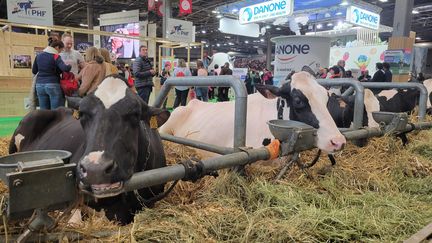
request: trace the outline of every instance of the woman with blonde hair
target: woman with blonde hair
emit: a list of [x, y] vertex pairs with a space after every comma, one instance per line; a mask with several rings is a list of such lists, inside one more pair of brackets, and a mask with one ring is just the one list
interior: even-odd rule
[[119, 72], [116, 66], [112, 64], [111, 58], [108, 49], [104, 48], [100, 48], [99, 50], [101, 55], [104, 59], [105, 69], [106, 67], [106, 72], [105, 74], [106, 76], [114, 74], [118, 74]]
[[[175, 90], [176, 96], [173, 108], [175, 108], [179, 106], [180, 105], [185, 106], [186, 104], [189, 91], [189, 87], [187, 86], [175, 86]], [[187, 69], [186, 63], [184, 59], [179, 59], [178, 62], [178, 66], [174, 69], [173, 76], [176, 77], [181, 77], [192, 76], [190, 71], [188, 67]]]
[[97, 86], [101, 83], [106, 75], [106, 67], [104, 63], [104, 60], [99, 51], [96, 47], [91, 47], [86, 50], [85, 57], [86, 66], [84, 68], [79, 74], [77, 78], [82, 81], [78, 92], [80, 96], [84, 96], [96, 90]]

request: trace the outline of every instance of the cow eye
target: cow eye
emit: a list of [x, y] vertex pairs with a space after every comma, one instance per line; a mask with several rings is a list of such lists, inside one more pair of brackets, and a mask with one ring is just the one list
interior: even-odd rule
[[294, 107], [299, 109], [304, 107], [305, 105], [304, 101], [300, 100], [302, 99], [298, 97], [295, 97], [293, 100], [293, 105]]

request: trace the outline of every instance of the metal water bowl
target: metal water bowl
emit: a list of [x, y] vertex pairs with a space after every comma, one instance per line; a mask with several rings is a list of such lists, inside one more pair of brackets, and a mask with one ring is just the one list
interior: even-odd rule
[[36, 151], [32, 151], [15, 153], [7, 156], [0, 157], [0, 179], [5, 183], [7, 179], [6, 174], [11, 172], [24, 171], [28, 168], [33, 168], [41, 169], [52, 166], [53, 163], [68, 163], [71, 156], [71, 152], [62, 150], [40, 150]]
[[396, 113], [390, 112], [372, 112], [372, 115], [375, 121], [379, 123], [390, 124], [393, 120], [395, 116]]
[[273, 136], [277, 139], [283, 141], [289, 140], [292, 134], [292, 133], [300, 131], [313, 131], [314, 129], [313, 127], [304, 123], [296, 121], [288, 120], [271, 120], [267, 122], [267, 123]]

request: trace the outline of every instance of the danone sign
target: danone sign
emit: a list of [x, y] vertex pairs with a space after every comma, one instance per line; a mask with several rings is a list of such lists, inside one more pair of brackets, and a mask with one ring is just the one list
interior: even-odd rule
[[283, 36], [279, 37], [275, 37], [270, 40], [276, 44], [275, 50], [274, 71], [274, 82], [276, 86], [283, 83], [288, 74], [293, 71], [297, 72], [302, 70], [303, 66], [307, 66], [315, 72], [319, 71], [320, 67], [329, 67], [330, 42], [330, 38], [309, 36]]
[[11, 22], [38, 25], [53, 26], [53, 19], [52, 0], [7, 0], [7, 4], [8, 20]]
[[167, 25], [167, 31], [166, 35], [168, 40], [179, 42], [183, 42], [188, 43], [193, 42], [194, 31], [192, 22], [179, 20], [170, 18], [168, 18]]
[[346, 18], [348, 22], [360, 26], [372, 29], [377, 30], [379, 29], [380, 21], [380, 15], [376, 13], [359, 8], [354, 6], [350, 6], [347, 10]]
[[253, 5], [246, 7], [240, 9], [239, 14], [239, 23], [244, 24], [255, 22], [291, 15], [293, 11], [293, 0], [272, 0], [274, 1], [269, 1], [258, 4]]

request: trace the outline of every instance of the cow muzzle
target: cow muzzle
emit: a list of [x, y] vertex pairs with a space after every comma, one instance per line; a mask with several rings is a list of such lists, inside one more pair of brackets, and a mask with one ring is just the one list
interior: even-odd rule
[[102, 198], [115, 196], [122, 193], [123, 187], [123, 181], [114, 181], [118, 172], [118, 166], [116, 162], [111, 159], [105, 159], [101, 156], [96, 156], [93, 154], [99, 152], [93, 152], [88, 155], [81, 160], [78, 164], [78, 174], [80, 181], [80, 189], [85, 192], [90, 194], [97, 198]]

